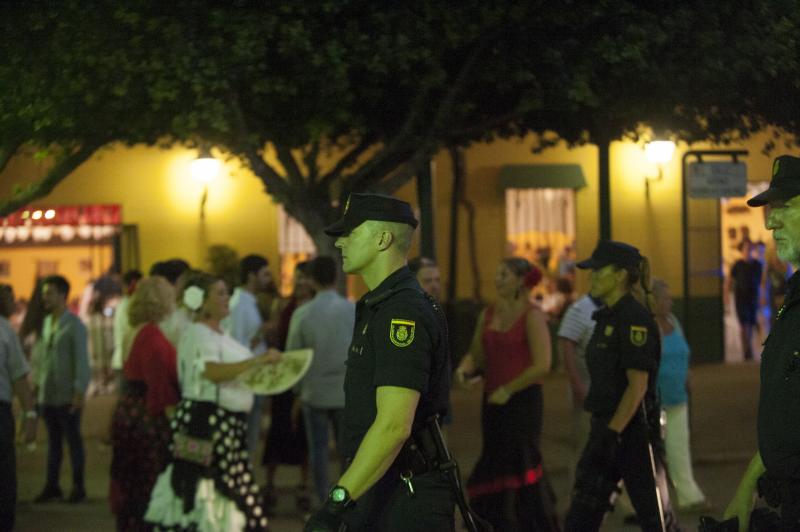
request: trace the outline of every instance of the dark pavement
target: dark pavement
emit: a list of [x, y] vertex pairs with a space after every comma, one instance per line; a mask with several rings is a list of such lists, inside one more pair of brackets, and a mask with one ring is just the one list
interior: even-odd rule
[[[737, 483], [756, 447], [755, 423], [758, 391], [758, 365], [748, 364], [701, 366], [693, 369], [692, 434], [696, 479], [716, 508], [715, 514], [720, 514], [735, 490]], [[42, 487], [44, 480], [46, 443], [44, 427], [40, 425], [37, 450], [18, 449], [19, 502], [17, 531], [24, 532], [114, 531], [114, 521], [107, 504], [108, 474], [111, 451], [100, 440], [106, 432], [115, 397], [102, 396], [89, 399], [84, 414], [83, 425], [87, 454], [87, 489], [90, 500], [77, 506], [60, 503], [34, 505], [30, 502]], [[554, 375], [545, 383], [545, 412], [543, 446], [545, 465], [557, 494], [567, 493], [566, 466], [568, 458], [569, 412], [566, 381], [563, 375]], [[477, 459], [481, 444], [479, 425], [480, 394], [455, 390], [453, 397], [455, 423], [448, 429], [450, 445], [462, 468], [462, 475], [466, 477]], [[272, 531], [293, 532], [302, 530], [302, 520], [294, 511], [294, 487], [299, 482], [296, 468], [283, 467], [278, 471], [279, 502], [271, 526]], [[622, 512], [618, 511], [610, 516], [603, 530], [637, 530], [622, 525]], [[681, 521], [690, 531], [697, 528], [697, 515], [681, 515]], [[62, 471], [62, 488], [69, 488], [69, 461], [65, 452], [65, 465]]]

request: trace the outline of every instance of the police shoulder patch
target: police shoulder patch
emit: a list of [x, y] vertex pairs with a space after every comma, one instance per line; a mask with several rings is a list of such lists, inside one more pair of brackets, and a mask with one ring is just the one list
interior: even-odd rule
[[391, 321], [389, 335], [390, 340], [395, 346], [403, 348], [409, 346], [413, 342], [415, 333], [415, 321], [403, 319], [392, 319]]
[[644, 346], [647, 340], [648, 332], [646, 326], [638, 326], [632, 325], [630, 329], [630, 340], [633, 345], [639, 347]]

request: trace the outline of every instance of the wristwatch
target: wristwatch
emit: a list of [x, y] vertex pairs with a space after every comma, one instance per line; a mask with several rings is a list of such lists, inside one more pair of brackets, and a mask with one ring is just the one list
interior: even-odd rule
[[339, 485], [335, 485], [329, 493], [329, 500], [336, 505], [341, 507], [345, 509], [353, 505], [354, 503], [348, 491], [345, 487]]
[[29, 410], [24, 412], [24, 415], [26, 419], [36, 419], [38, 416], [36, 410]]

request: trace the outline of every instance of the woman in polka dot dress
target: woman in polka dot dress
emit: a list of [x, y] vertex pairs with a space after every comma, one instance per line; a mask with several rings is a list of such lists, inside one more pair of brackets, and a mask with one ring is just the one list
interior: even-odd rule
[[252, 406], [253, 394], [235, 379], [239, 374], [257, 365], [275, 362], [281, 356], [276, 350], [254, 357], [250, 351], [222, 332], [220, 322], [228, 313], [228, 290], [223, 280], [201, 273], [189, 282], [184, 294], [184, 304], [198, 314], [197, 321], [190, 326], [181, 338], [178, 349], [178, 373], [183, 398], [179, 404], [172, 422], [172, 432], [211, 443], [211, 457], [208, 466], [175, 455], [174, 439], [171, 460], [155, 484], [145, 518], [156, 530], [213, 532], [220, 531], [264, 531], [268, 525], [262, 502], [262, 497], [251, 469], [246, 442], [246, 417]]

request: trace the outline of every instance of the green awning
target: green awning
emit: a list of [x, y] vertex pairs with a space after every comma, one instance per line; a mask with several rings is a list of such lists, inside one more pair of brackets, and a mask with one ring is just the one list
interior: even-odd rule
[[587, 186], [580, 164], [528, 164], [526, 165], [503, 165], [500, 172], [499, 185], [502, 191], [508, 188], [566, 188], [577, 189]]

